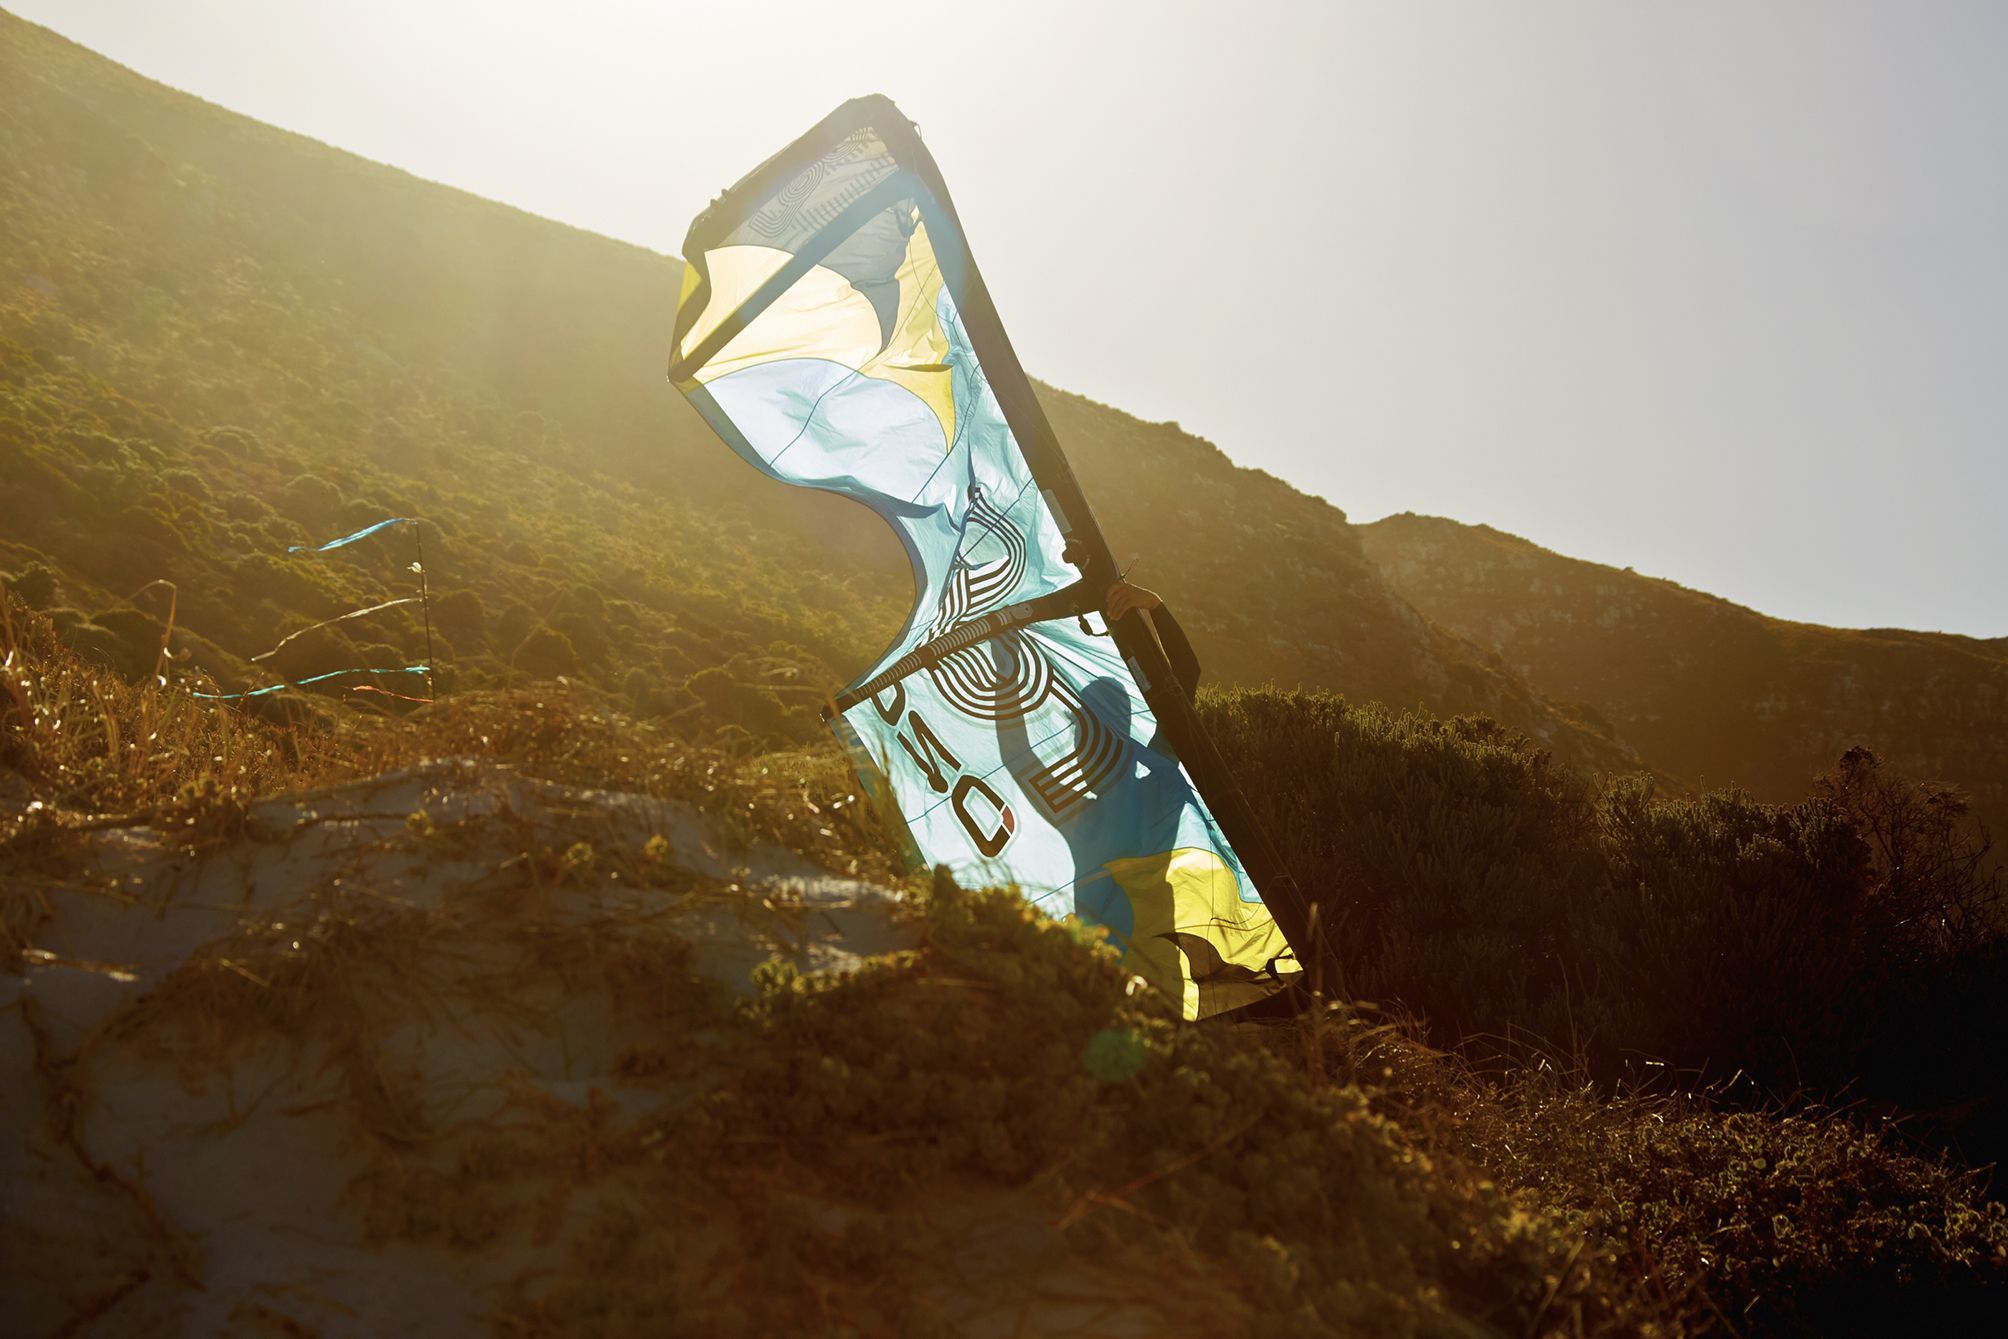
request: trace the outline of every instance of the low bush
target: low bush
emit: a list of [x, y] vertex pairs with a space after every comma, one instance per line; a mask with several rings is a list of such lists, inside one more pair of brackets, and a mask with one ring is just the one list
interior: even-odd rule
[[1955, 1317], [1977, 1318], [2008, 1306], [2008, 1209], [1983, 1195], [1983, 1177], [1909, 1151], [1887, 1130], [1868, 1130], [1831, 1113], [1726, 1112], [1690, 1098], [1605, 1095], [1543, 1075], [1519, 1075], [1502, 1083], [1497, 1122], [1484, 1140], [1480, 1158], [1508, 1183], [1533, 1189], [1572, 1226], [1631, 1263], [1656, 1294], [1688, 1311], [1697, 1330], [1805, 1337], [1912, 1333], [1927, 1314], [1951, 1333]]
[[1647, 1059], [1719, 1077], [1742, 1069], [1770, 1094], [1818, 1093], [1888, 1101], [1913, 1111], [1956, 1103], [1969, 1152], [1994, 1153], [1974, 1115], [1999, 1122], [2008, 1054], [1992, 1022], [2008, 1010], [2008, 961], [1986, 842], [1952, 795], [1893, 776], [1864, 751], [1848, 755], [1813, 798], [1791, 806], [1764, 805], [1735, 792], [1669, 799], [1638, 778], [1589, 784], [1495, 724], [1353, 707], [1326, 695], [1244, 692], [1205, 696], [1201, 711], [1300, 884], [1330, 916], [1345, 988], [1363, 998], [1397, 1002], [1424, 1019], [1439, 1042], [1471, 1041], [1500, 1050], [1527, 1043], [1583, 1060], [1599, 1078], [1622, 1079]]
[[570, 639], [561, 632], [540, 623], [530, 631], [517, 647], [511, 661], [517, 668], [539, 676], [578, 674], [580, 665], [579, 656]]
[[477, 593], [467, 589], [457, 589], [449, 592], [433, 600], [430, 612], [434, 622], [439, 628], [464, 637], [470, 645], [479, 645], [484, 641], [487, 628], [486, 609]]

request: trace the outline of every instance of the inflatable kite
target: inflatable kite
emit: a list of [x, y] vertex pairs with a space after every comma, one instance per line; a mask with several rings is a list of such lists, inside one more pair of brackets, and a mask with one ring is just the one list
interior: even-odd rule
[[912, 126], [881, 96], [850, 101], [719, 198], [690, 226], [670, 377], [724, 440], [754, 467], [787, 483], [832, 491], [870, 506], [898, 533], [913, 564], [917, 603], [893, 645], [825, 709], [867, 787], [896, 804], [919, 855], [971, 886], [1012, 885], [1044, 910], [1106, 926], [1126, 965], [1198, 1018], [1258, 1001], [1295, 975], [1308, 929], [1300, 902], [1205, 736], [1144, 615], [1097, 627], [1102, 594], [1120, 573], [992, 306], [936, 167]]

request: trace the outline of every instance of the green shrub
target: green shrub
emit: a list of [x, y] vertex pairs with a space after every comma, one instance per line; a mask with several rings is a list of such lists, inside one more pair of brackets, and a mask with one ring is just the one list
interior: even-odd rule
[[89, 622], [78, 622], [65, 627], [60, 635], [65, 646], [83, 663], [111, 670], [127, 681], [137, 680], [142, 672], [131, 647], [116, 633], [111, 630]]
[[576, 584], [564, 589], [554, 604], [555, 612], [569, 612], [581, 614], [596, 620], [603, 620], [606, 612], [606, 602], [601, 592], [591, 585]]
[[471, 644], [480, 644], [485, 638], [487, 620], [485, 608], [478, 594], [468, 589], [459, 589], [432, 599], [430, 613], [436, 626], [466, 640]]
[[225, 495], [222, 505], [226, 516], [234, 520], [255, 524], [262, 523], [275, 515], [272, 509], [262, 498], [249, 492], [233, 491]]
[[1590, 793], [1574, 775], [1516, 744], [1491, 723], [1349, 707], [1337, 697], [1317, 694], [1235, 693], [1202, 697], [1203, 717], [1307, 894], [1321, 905], [1340, 945], [1346, 989], [1361, 997], [1394, 997], [1426, 1016], [1443, 1037], [1541, 1027], [1560, 1021], [1568, 986], [1555, 961], [1574, 907], [1596, 876]]
[[646, 713], [652, 710], [656, 698], [657, 676], [637, 666], [629, 671], [623, 682], [623, 693], [638, 712]]
[[1849, 749], [1832, 772], [1817, 782], [1818, 792], [1840, 810], [1867, 843], [1878, 881], [1874, 928], [1887, 955], [1897, 961], [1930, 963], [1974, 937], [2003, 925], [2003, 892], [1999, 868], [1990, 862], [1991, 841], [1971, 819], [1968, 804], [1957, 792], [1936, 783], [1915, 784], [1885, 768], [1872, 751], [1860, 746]]
[[1620, 782], [1607, 789], [1598, 807], [1601, 879], [1584, 894], [1601, 900], [1571, 933], [1583, 972], [1594, 966], [1628, 974], [1623, 1044], [1692, 1068], [1717, 1060], [1747, 1068], [1775, 1087], [1795, 1087], [1795, 1065], [1816, 1065], [1815, 1083], [1832, 1090], [1852, 1079], [1859, 1057], [1847, 1044], [1851, 997], [1867, 983], [1874, 946], [1867, 940], [1864, 907], [1871, 890], [1867, 846], [1838, 810], [1822, 802], [1770, 807], [1737, 793], [1716, 793], [1691, 801], [1656, 800], [1642, 782]]
[[[351, 643], [334, 628], [320, 627], [303, 631], [280, 644], [269, 658], [261, 662], [265, 674], [292, 682], [358, 664]], [[296, 619], [288, 621], [303, 627], [309, 626]], [[297, 628], [289, 628], [283, 635], [289, 636]], [[274, 636], [274, 643], [281, 641], [281, 637]]]
[[383, 643], [363, 643], [355, 646], [354, 653], [357, 666], [385, 670], [399, 669], [422, 660], [422, 653], [416, 656], [398, 647]]
[[84, 459], [94, 461], [113, 461], [122, 458], [125, 450], [122, 443], [100, 431], [80, 428], [67, 428], [58, 434], [59, 440]]
[[188, 469], [171, 469], [164, 472], [161, 477], [163, 483], [172, 490], [200, 500], [208, 500], [212, 495], [207, 483], [200, 474]]
[[287, 515], [309, 528], [324, 526], [333, 520], [341, 507], [342, 498], [340, 490], [325, 480], [311, 474], [303, 474], [293, 479], [279, 494], [278, 506]]
[[256, 434], [249, 429], [232, 426], [220, 426], [209, 429], [202, 434], [202, 440], [207, 444], [232, 456], [243, 458], [253, 457], [263, 452], [263, 448]]
[[93, 622], [113, 633], [127, 649], [126, 663], [135, 678], [151, 671], [160, 657], [167, 628], [157, 619], [136, 608], [128, 606], [102, 611], [93, 616]]
[[524, 671], [538, 675], [578, 674], [579, 658], [570, 640], [563, 634], [541, 623], [532, 630], [517, 647], [512, 657], [512, 664]]
[[568, 638], [584, 663], [597, 667], [605, 664], [611, 649], [607, 628], [601, 616], [570, 610], [554, 613], [548, 621], [548, 625]]
[[792, 717], [778, 696], [769, 688], [739, 680], [725, 667], [713, 667], [694, 674], [685, 681], [685, 690], [708, 707], [713, 724], [740, 726], [757, 740], [800, 740], [809, 736], [800, 718]]
[[505, 607], [495, 621], [494, 643], [499, 647], [518, 645], [539, 622], [534, 613], [520, 601], [513, 601]]
[[317, 617], [301, 621], [313, 621], [339, 611], [333, 608], [324, 570], [297, 556], [256, 552], [234, 559], [229, 565], [229, 573], [236, 591], [244, 598], [269, 600], [281, 608]]
[[[757, 971], [753, 1037], [732, 1080], [713, 1097], [700, 1124], [679, 1123], [678, 1141], [702, 1150], [713, 1141], [788, 1149], [788, 1192], [894, 1218], [933, 1186], [1040, 1187], [1075, 1207], [1058, 1218], [1084, 1250], [1177, 1250], [1203, 1269], [1223, 1264], [1236, 1289], [1184, 1318], [1184, 1332], [1429, 1335], [1547, 1333], [1635, 1333], [1645, 1311], [1611, 1278], [1605, 1257], [1578, 1249], [1554, 1222], [1454, 1161], [1425, 1155], [1356, 1088], [1308, 1083], [1236, 1029], [1180, 1026], [1153, 995], [1131, 996], [1098, 932], [1038, 915], [1013, 891], [966, 893], [937, 876], [919, 951], [870, 960], [854, 974], [805, 977], [781, 961]], [[723, 1204], [764, 1198], [773, 1183], [738, 1160], [702, 1158]], [[745, 1301], [771, 1330], [803, 1307], [787, 1270], [774, 1290]], [[876, 1322], [897, 1333], [919, 1323], [893, 1288]], [[925, 1236], [892, 1233], [925, 1251]]]
[[47, 564], [37, 561], [29, 563], [7, 579], [7, 588], [30, 606], [46, 609], [54, 603], [59, 588], [56, 573]]

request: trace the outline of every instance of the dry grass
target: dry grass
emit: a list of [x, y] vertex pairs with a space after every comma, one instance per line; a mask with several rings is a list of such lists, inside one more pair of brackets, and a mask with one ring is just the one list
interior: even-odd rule
[[834, 747], [775, 753], [691, 745], [659, 721], [641, 720], [610, 709], [602, 696], [583, 686], [551, 684], [537, 690], [478, 694], [447, 700], [399, 719], [344, 712], [332, 723], [275, 723], [231, 705], [193, 699], [172, 674], [133, 683], [77, 659], [61, 644], [48, 620], [0, 591], [0, 767], [17, 775], [26, 799], [19, 814], [0, 815], [0, 850], [47, 814], [64, 829], [144, 822], [177, 825], [189, 840], [230, 835], [245, 806], [260, 798], [370, 775], [437, 757], [464, 756], [516, 767], [538, 778], [686, 802], [722, 821], [739, 845], [772, 840], [843, 873], [892, 876], [903, 871], [896, 831], [858, 791], [853, 773]]
[[692, 745], [661, 721], [635, 718], [610, 708], [588, 688], [552, 684], [538, 690], [475, 695], [446, 701], [416, 718], [398, 745], [413, 756], [471, 756], [507, 763], [535, 776], [582, 786], [617, 790], [688, 803], [725, 823], [728, 836], [743, 848], [757, 841], [773, 841], [837, 871], [867, 877], [903, 874], [898, 829], [860, 793], [854, 772], [833, 746], [771, 753]]
[[1294, 1065], [1311, 1084], [1352, 1084], [1445, 1169], [1507, 1188], [1581, 1238], [1583, 1268], [1594, 1267], [1671, 1333], [1821, 1335], [1900, 1333], [1921, 1305], [1960, 1313], [1999, 1309], [2008, 1290], [2008, 1209], [1988, 1196], [1989, 1177], [1919, 1149], [1893, 1125], [1799, 1099], [1754, 1104], [1748, 1083], [1704, 1085], [1698, 1076], [1647, 1065], [1647, 1078], [1615, 1090], [1590, 1078], [1586, 1063], [1526, 1038], [1487, 1047], [1482, 1066], [1464, 1052], [1432, 1049], [1420, 1020], [1382, 1018], [1369, 1007], [1335, 1005], [1266, 1030], [1267, 1049]]
[[[690, 745], [659, 724], [622, 716], [590, 690], [553, 684], [537, 691], [473, 695], [395, 719], [351, 712], [281, 724], [228, 704], [194, 699], [172, 671], [131, 684], [108, 669], [85, 664], [62, 645], [49, 621], [0, 590], [0, 935], [0, 961], [12, 967], [49, 910], [36, 885], [72, 876], [88, 833], [107, 827], [148, 825], [188, 849], [217, 845], [244, 836], [250, 806], [261, 799], [374, 775], [437, 757], [467, 756], [540, 778], [690, 804], [711, 818], [731, 850], [774, 841], [838, 872], [893, 880], [906, 874], [894, 828], [859, 792], [850, 769], [834, 748], [767, 755]], [[662, 878], [670, 852], [591, 842], [568, 830], [522, 847], [534, 890], [611, 872], [637, 886]]]
[[381, 771], [390, 752], [380, 731], [362, 727], [333, 730], [277, 726], [225, 707], [196, 700], [159, 674], [132, 684], [107, 668], [85, 664], [61, 645], [51, 623], [0, 589], [0, 765], [17, 774], [33, 796], [31, 803], [78, 816], [125, 822], [165, 816], [197, 817], [202, 811], [294, 788]]

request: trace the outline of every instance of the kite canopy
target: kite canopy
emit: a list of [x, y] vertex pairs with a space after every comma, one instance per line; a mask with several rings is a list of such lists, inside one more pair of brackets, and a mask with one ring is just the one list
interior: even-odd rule
[[[938, 172], [914, 129], [886, 98], [852, 100], [721, 197], [690, 227], [670, 376], [726, 442], [747, 461], [778, 480], [854, 497], [889, 522], [913, 561], [916, 601], [902, 630], [878, 661], [833, 699], [827, 713], [869, 788], [892, 797], [920, 855], [969, 883], [1014, 885], [1041, 908], [1107, 926], [1128, 967], [1171, 995], [1192, 1019], [1259, 1000], [1300, 969], [1291, 941], [1304, 942], [1300, 904], [1211, 749], [1143, 616], [1104, 629], [1089, 618], [1117, 573], [1109, 549], [995, 315]], [[1263, 893], [1283, 912], [1293, 935], [1282, 932]], [[1242, 855], [1257, 852], [1260, 890]]]

